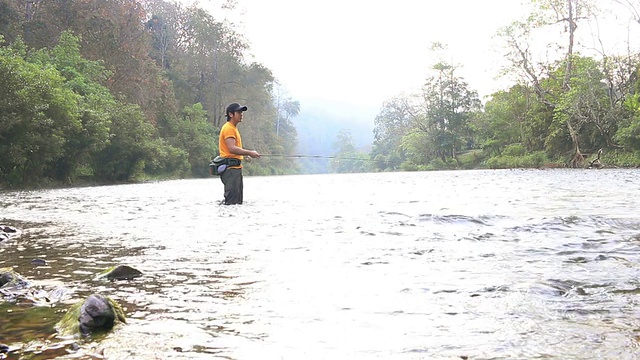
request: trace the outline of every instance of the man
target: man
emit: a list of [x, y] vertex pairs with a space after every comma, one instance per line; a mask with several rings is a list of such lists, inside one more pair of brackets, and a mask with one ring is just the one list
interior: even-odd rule
[[222, 127], [220, 131], [219, 142], [219, 146], [220, 156], [229, 160], [229, 165], [221, 175], [221, 180], [224, 185], [224, 205], [242, 204], [243, 200], [243, 185], [242, 166], [241, 162], [245, 155], [254, 158], [259, 158], [260, 154], [256, 151], [243, 149], [242, 144], [242, 140], [239, 132], [236, 126], [243, 120], [243, 112], [248, 110], [247, 106], [242, 106], [237, 103], [233, 103], [227, 106], [226, 111], [227, 122]]

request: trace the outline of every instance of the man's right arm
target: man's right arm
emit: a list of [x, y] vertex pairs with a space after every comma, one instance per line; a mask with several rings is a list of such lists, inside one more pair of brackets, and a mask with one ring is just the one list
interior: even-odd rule
[[225, 138], [225, 142], [229, 151], [230, 152], [237, 155], [244, 155], [249, 156], [253, 158], [259, 158], [260, 154], [256, 151], [252, 150], [247, 150], [236, 146], [236, 139], [231, 137], [226, 139]]

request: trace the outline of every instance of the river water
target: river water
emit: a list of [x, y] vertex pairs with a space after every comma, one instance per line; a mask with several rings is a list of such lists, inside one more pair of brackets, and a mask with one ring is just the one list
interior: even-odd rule
[[[11, 346], [15, 358], [202, 359], [525, 359], [537, 358], [576, 359], [640, 359], [640, 170], [610, 170], [512, 170], [245, 177], [245, 205], [221, 207], [222, 185], [217, 178], [124, 185], [0, 193], [0, 222], [23, 229], [21, 237], [0, 244], [0, 267], [11, 266], [42, 290], [55, 292], [60, 297], [47, 306], [0, 305], [0, 342]], [[87, 339], [75, 350], [54, 336], [53, 326], [70, 305], [96, 292], [121, 302], [129, 321], [106, 336]], [[108, 282], [94, 279], [98, 272], [121, 263], [142, 270], [144, 276], [131, 281]], [[48, 265], [35, 267], [30, 260], [43, 257]]]

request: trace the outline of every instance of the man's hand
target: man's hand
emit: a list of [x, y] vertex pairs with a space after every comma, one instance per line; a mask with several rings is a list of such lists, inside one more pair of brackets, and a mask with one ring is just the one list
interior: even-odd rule
[[250, 150], [248, 156], [250, 156], [252, 158], [260, 158], [260, 154], [257, 151], [253, 150], [251, 152]]

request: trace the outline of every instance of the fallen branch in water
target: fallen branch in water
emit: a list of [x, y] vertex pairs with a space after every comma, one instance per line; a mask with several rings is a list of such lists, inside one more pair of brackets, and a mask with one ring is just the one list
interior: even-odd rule
[[587, 168], [601, 168], [604, 166], [600, 161], [600, 157], [603, 151], [602, 149], [599, 149], [597, 155], [595, 159], [590, 162]]

